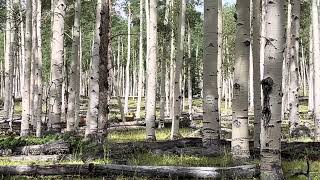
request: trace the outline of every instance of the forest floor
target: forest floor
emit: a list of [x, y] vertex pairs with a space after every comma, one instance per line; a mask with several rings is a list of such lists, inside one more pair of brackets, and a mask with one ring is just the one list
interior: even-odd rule
[[[200, 167], [228, 167], [234, 165], [230, 152], [225, 151], [223, 155], [212, 157], [180, 154], [159, 154], [149, 151], [151, 152], [146, 152], [136, 153], [124, 159], [126, 165], [132, 165], [169, 166]], [[0, 166], [32, 165], [65, 164], [85, 164], [81, 157], [87, 149], [78, 139], [68, 139], [72, 147], [72, 158], [67, 160], [51, 161], [43, 161], [39, 160], [35, 161], [13, 161], [4, 156], [0, 157]], [[49, 142], [53, 142], [62, 139], [66, 140], [66, 136], [48, 135], [41, 138], [31, 137], [5, 136], [1, 135], [0, 138], [0, 149], [6, 149], [22, 146], [44, 144]], [[113, 143], [142, 142], [145, 138], [145, 130], [129, 130], [125, 131], [116, 131], [109, 133], [107, 141]], [[306, 176], [300, 176], [290, 177], [296, 172], [303, 171], [307, 171], [307, 161], [303, 159], [299, 159], [295, 160], [283, 160], [282, 163], [283, 170], [287, 179], [306, 179]], [[320, 180], [320, 160], [315, 160], [310, 162], [310, 175], [313, 180]], [[169, 140], [170, 128], [156, 130], [156, 136], [158, 141], [164, 141]], [[91, 161], [96, 164], [105, 164], [118, 163], [107, 156], [105, 157]], [[194, 136], [194, 129], [188, 128], [182, 128], [180, 131], [182, 137], [187, 137]], [[118, 109], [116, 102], [113, 102], [111, 113], [111, 117], [114, 119], [120, 119], [120, 115], [116, 109]], [[301, 118], [308, 122], [307, 115], [305, 115], [308, 111], [306, 106], [303, 103], [300, 107]], [[193, 104], [196, 109], [201, 109], [202, 104], [202, 100], [194, 100]], [[57, 176], [51, 177], [43, 177], [39, 176], [32, 178], [39, 179], [64, 179], [64, 177]], [[18, 176], [8, 177], [0, 177], [0, 179], [30, 179], [30, 177], [22, 177]], [[135, 100], [130, 100], [129, 105], [132, 112], [134, 112], [136, 104]], [[222, 108], [222, 115], [227, 116], [231, 114], [231, 110]], [[102, 179], [100, 178], [92, 178], [77, 176], [73, 176], [72, 179]], [[302, 138], [296, 139], [293, 141], [307, 142], [312, 140], [309, 138]], [[21, 106], [17, 105], [16, 108], [16, 114], [20, 114], [21, 110]], [[259, 164], [259, 160], [252, 160], [247, 161], [251, 164]], [[132, 176], [131, 178], [120, 176], [115, 179], [132, 179]], [[84, 112], [86, 106], [83, 102], [81, 108]], [[148, 179], [141, 177], [136, 177], [134, 179]], [[145, 110], [143, 106], [141, 110]], [[140, 113], [143, 115], [144, 111]]]

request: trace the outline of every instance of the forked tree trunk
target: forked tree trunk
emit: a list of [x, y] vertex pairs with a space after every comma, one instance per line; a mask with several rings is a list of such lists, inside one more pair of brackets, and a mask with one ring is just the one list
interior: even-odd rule
[[62, 91], [63, 75], [62, 73], [64, 57], [64, 25], [65, 9], [66, 5], [65, 4], [65, 0], [54, 0], [55, 7], [54, 8], [54, 20], [52, 30], [53, 34], [51, 58], [52, 58], [51, 65], [51, 76], [52, 78], [50, 86], [50, 110], [49, 121], [51, 121], [51, 127], [49, 127], [52, 131], [60, 133], [61, 129], [61, 111]]
[[290, 98], [289, 109], [290, 132], [290, 133], [295, 130], [300, 123], [299, 118], [299, 96], [298, 67], [298, 63], [300, 59], [299, 50], [299, 43], [300, 37], [299, 33], [300, 27], [300, 0], [290, 0], [291, 5], [292, 9], [291, 22], [291, 37], [290, 35], [291, 41], [290, 46], [288, 50], [290, 51], [290, 59], [289, 57], [290, 65], [290, 79], [289, 94]]
[[79, 102], [75, 99], [79, 99], [79, 91], [80, 73], [79, 69], [80, 63], [79, 51], [80, 41], [80, 18], [81, 6], [81, 2], [80, 0], [76, 0], [74, 3], [75, 9], [74, 21], [73, 32], [72, 53], [72, 58], [70, 72], [70, 79], [68, 103], [67, 130], [68, 132], [72, 132], [76, 130], [76, 123], [78, 120], [79, 116], [78, 111], [75, 110], [79, 108], [75, 106], [79, 106], [80, 105], [75, 102]]
[[203, 69], [203, 129], [204, 127], [203, 136], [203, 140], [204, 146], [209, 146], [213, 145], [214, 140], [219, 139], [219, 122], [218, 91], [217, 80], [218, 46], [218, 20], [214, 17], [218, 17], [218, 1], [205, 0], [204, 3], [204, 37], [204, 46]]
[[237, 0], [237, 23], [236, 42], [235, 63], [234, 67], [235, 71], [233, 89], [234, 96], [232, 102], [232, 109], [233, 113], [232, 118], [232, 144], [231, 142], [233, 158], [238, 159], [249, 158], [250, 154], [249, 149], [249, 138], [248, 115], [248, 109], [249, 105], [248, 100], [248, 92], [250, 53], [250, 34], [247, 32], [250, 32], [250, 0]]
[[96, 18], [95, 25], [94, 38], [92, 54], [92, 59], [90, 69], [89, 90], [89, 99], [87, 115], [86, 124], [86, 129], [85, 136], [87, 137], [90, 135], [95, 135], [97, 131], [98, 126], [99, 104], [99, 73], [100, 59], [99, 55], [100, 39], [100, 35], [99, 37], [100, 29], [99, 31], [101, 20], [101, 0], [97, 0], [96, 9]]
[[26, 24], [25, 45], [25, 49], [24, 70], [23, 88], [22, 101], [22, 116], [21, 127], [21, 131], [20, 135], [23, 136], [27, 136], [29, 133], [30, 110], [30, 85], [31, 65], [31, 50], [32, 42], [31, 44], [32, 35], [31, 31], [32, 21], [32, 9], [31, 0], [27, 0], [26, 3]]
[[146, 54], [148, 54], [147, 69], [147, 83], [146, 108], [146, 139], [152, 141], [156, 139], [155, 133], [156, 107], [156, 88], [157, 66], [157, 0], [150, 0], [150, 15], [149, 19], [147, 19], [149, 26], [149, 37], [148, 35], [149, 40], [148, 41], [149, 45], [146, 47], [150, 48], [146, 51], [150, 52]]
[[282, 93], [282, 70], [283, 54], [285, 47], [285, 36], [286, 38], [285, 29], [285, 10], [284, 1], [280, 0], [274, 0], [273, 3], [266, 3], [266, 37], [264, 67], [264, 77], [262, 81], [263, 97], [262, 123], [261, 136], [264, 140], [261, 144], [261, 165], [260, 167], [262, 180], [269, 179], [282, 179], [283, 175], [281, 167], [281, 115]]

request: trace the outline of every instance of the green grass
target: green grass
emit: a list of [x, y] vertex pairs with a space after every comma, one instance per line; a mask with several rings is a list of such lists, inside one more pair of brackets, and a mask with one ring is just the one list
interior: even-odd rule
[[150, 152], [150, 153], [139, 154], [134, 156], [129, 160], [129, 164], [134, 165], [140, 165], [161, 166], [175, 166], [196, 167], [224, 167], [231, 166], [232, 164], [232, 159], [231, 155], [226, 153], [224, 156], [214, 157], [200, 157], [188, 155], [175, 155], [171, 154], [163, 155], [158, 155]]
[[[113, 142], [127, 142], [144, 141], [145, 139], [146, 133], [145, 135], [145, 130], [130, 130], [132, 131], [115, 132], [111, 132], [108, 137], [109, 140]], [[157, 129], [156, 132], [156, 137], [158, 141], [164, 140], [168, 140], [170, 136], [170, 128], [166, 128], [164, 129]], [[192, 129], [182, 128], [180, 130], [181, 135], [184, 137], [188, 136], [189, 134], [193, 132], [193, 130]]]
[[[290, 177], [294, 172], [305, 171], [307, 170], [307, 165], [306, 161], [300, 160], [297, 160], [293, 161], [282, 161], [282, 165], [284, 173], [289, 180], [304, 180], [307, 178], [304, 176], [294, 177]], [[310, 164], [310, 171], [311, 179], [314, 180], [320, 180], [320, 161], [311, 161]]]

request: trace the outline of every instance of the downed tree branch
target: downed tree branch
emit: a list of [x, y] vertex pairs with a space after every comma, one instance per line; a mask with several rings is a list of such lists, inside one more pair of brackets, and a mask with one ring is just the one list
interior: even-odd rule
[[57, 141], [53, 142], [40, 145], [35, 145], [19, 147], [13, 149], [13, 154], [24, 155], [39, 155], [46, 154], [44, 155], [61, 154], [69, 154], [70, 152], [70, 144], [63, 141]]
[[185, 178], [251, 178], [256, 177], [259, 173], [258, 168], [254, 165], [248, 165], [232, 167], [190, 167], [168, 166], [139, 166], [117, 165], [112, 164], [106, 165], [95, 165], [97, 164], [79, 165], [74, 164], [70, 165], [37, 165], [5, 166], [0, 166], [0, 174], [5, 175], [25, 175], [29, 176], [40, 175], [46, 176], [63, 175], [74, 175], [97, 176], [107, 176], [111, 177], [120, 175], [133, 177], [134, 176], [142, 176], [162, 178], [168, 177]]
[[[56, 162], [66, 158], [66, 156], [64, 155], [22, 155], [20, 156], [11, 156], [1, 157], [0, 160], [11, 161], [19, 161], [47, 161]], [[70, 156], [71, 155], [67, 156], [70, 157]]]
[[118, 131], [122, 131], [137, 130], [141, 130], [145, 129], [145, 126], [112, 126], [114, 127], [109, 127], [108, 130], [108, 132]]

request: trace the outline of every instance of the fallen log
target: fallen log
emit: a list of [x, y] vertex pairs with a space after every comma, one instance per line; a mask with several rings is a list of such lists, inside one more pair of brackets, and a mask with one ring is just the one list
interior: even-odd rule
[[157, 178], [216, 178], [250, 178], [257, 177], [259, 173], [258, 168], [254, 165], [248, 165], [232, 167], [190, 167], [168, 166], [139, 166], [117, 165], [113, 164], [105, 165], [90, 164], [86, 165], [79, 165], [74, 164], [70, 165], [37, 165], [5, 166], [0, 166], [0, 174], [9, 176], [16, 175], [24, 175], [29, 176], [40, 175], [44, 176], [65, 175], [73, 175], [96, 176], [107, 176], [112, 177], [121, 175], [122, 176], [127, 176], [131, 177], [136, 176], [143, 176]]
[[2, 157], [1, 156], [0, 161], [45, 161], [56, 162], [64, 159], [68, 159], [65, 157], [70, 157], [70, 155], [67, 156], [63, 155], [22, 155], [18, 156], [10, 156]]
[[115, 127], [110, 127], [108, 128], [108, 132], [118, 131], [122, 131], [137, 130], [141, 130], [145, 129], [145, 126], [113, 126]]
[[40, 145], [35, 145], [19, 147], [13, 149], [13, 154], [20, 155], [40, 155], [45, 154], [43, 155], [62, 154], [69, 154], [70, 152], [70, 144], [63, 141], [57, 141], [53, 142]]

